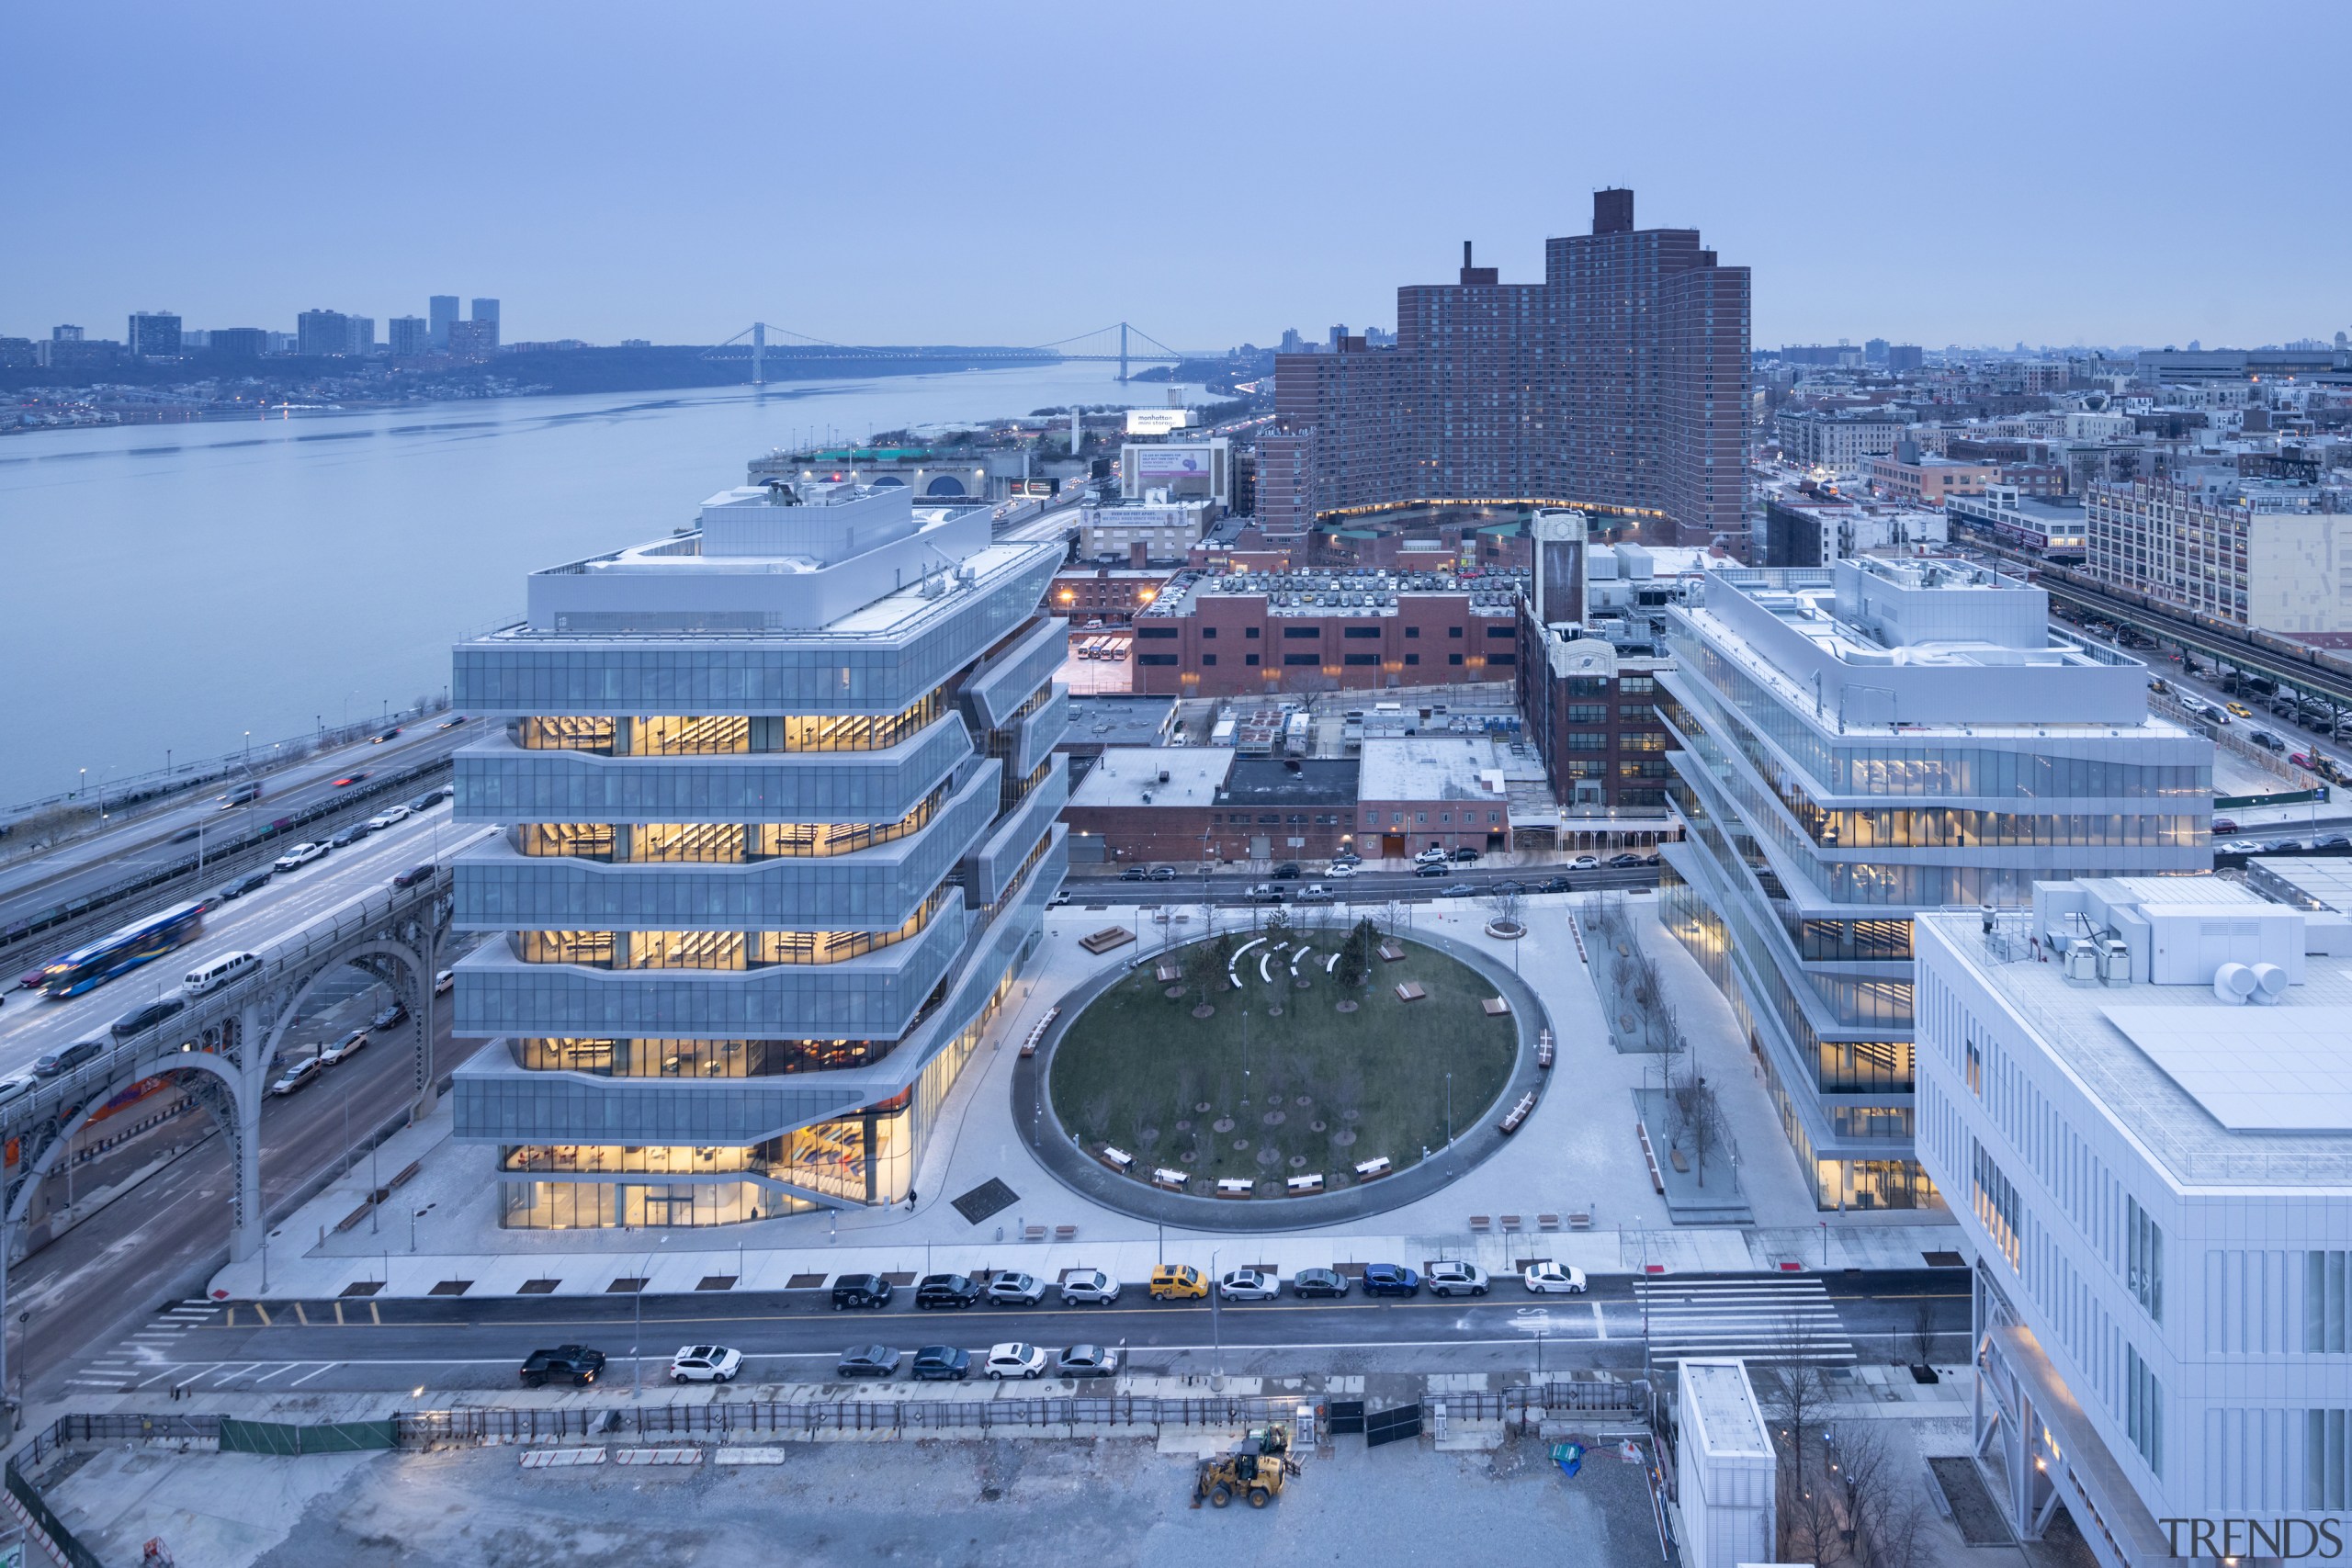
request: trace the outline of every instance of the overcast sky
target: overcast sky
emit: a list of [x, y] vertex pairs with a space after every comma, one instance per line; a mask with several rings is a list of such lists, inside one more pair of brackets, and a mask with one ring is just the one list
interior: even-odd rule
[[1725, 262], [1753, 268], [1755, 342], [2256, 344], [2352, 328], [2352, 180], [2321, 84], [2352, 57], [2352, 5], [2160, 3], [1673, 5], [1333, 4], [115, 4], [0, 7], [9, 156], [1, 166], [0, 334], [41, 335], [62, 321], [118, 339], [132, 309], [177, 310], [190, 326], [291, 326], [303, 308], [423, 315], [428, 293], [500, 296], [505, 338], [718, 342], [757, 319], [836, 341], [1042, 344], [1122, 319], [1180, 349], [1393, 321], [1397, 284], [1451, 280], [1465, 237], [1507, 281], [1540, 278], [1544, 237], [1587, 230], [1593, 186], [1632, 185], [1641, 225], [1697, 225]]

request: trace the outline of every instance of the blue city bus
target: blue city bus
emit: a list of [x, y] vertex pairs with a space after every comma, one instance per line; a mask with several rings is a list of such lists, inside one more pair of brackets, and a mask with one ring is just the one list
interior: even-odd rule
[[204, 905], [193, 901], [168, 908], [52, 961], [44, 968], [41, 987], [48, 998], [61, 999], [85, 992], [124, 972], [163, 955], [192, 941], [200, 933]]

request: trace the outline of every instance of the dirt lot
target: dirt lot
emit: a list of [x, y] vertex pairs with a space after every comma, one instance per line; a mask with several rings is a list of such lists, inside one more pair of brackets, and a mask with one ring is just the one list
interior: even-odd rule
[[1409, 1442], [1373, 1451], [1345, 1438], [1267, 1510], [1190, 1508], [1191, 1458], [1159, 1455], [1148, 1442], [1114, 1439], [791, 1444], [781, 1466], [522, 1470], [515, 1449], [295, 1459], [115, 1450], [85, 1458], [49, 1495], [107, 1562], [137, 1561], [142, 1540], [161, 1533], [185, 1568], [434, 1565], [552, 1568], [591, 1562], [690, 1563], [710, 1568], [773, 1568], [778, 1562], [1024, 1564], [1047, 1560], [1195, 1568], [1203, 1562], [1356, 1562], [1422, 1543], [1446, 1560], [1477, 1558], [1616, 1568], [1662, 1562], [1641, 1471], [1603, 1447], [1574, 1481], [1563, 1478], [1533, 1438], [1489, 1452], [1443, 1453]]

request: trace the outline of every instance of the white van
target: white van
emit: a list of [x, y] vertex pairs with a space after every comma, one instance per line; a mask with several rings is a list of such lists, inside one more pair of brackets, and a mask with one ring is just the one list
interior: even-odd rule
[[258, 967], [260, 961], [256, 953], [249, 952], [220, 955], [188, 972], [184, 978], [183, 992], [189, 997], [202, 995], [227, 984]]

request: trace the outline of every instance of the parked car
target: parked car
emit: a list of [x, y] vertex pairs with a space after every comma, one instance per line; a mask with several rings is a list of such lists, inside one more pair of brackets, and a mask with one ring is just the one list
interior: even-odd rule
[[384, 808], [369, 820], [370, 830], [383, 830], [406, 819], [411, 813], [405, 805], [396, 805]]
[[1048, 1359], [1042, 1348], [1023, 1342], [1003, 1342], [991, 1348], [983, 1368], [985, 1375], [993, 1380], [1014, 1378], [1034, 1379], [1041, 1375], [1046, 1367]]
[[2217, 816], [2212, 818], [2211, 824], [2211, 831], [2216, 835], [2228, 835], [2234, 834], [2239, 830], [2238, 826], [2233, 818]]
[[944, 1346], [931, 1346], [919, 1348], [910, 1368], [911, 1376], [917, 1381], [963, 1381], [969, 1376], [972, 1359], [970, 1353], [958, 1348]]
[[1633, 852], [1624, 852], [1611, 857], [1607, 864], [1613, 868], [1624, 869], [1644, 867], [1653, 863], [1653, 858]]
[[979, 1284], [960, 1274], [938, 1274], [923, 1278], [917, 1285], [915, 1303], [919, 1309], [969, 1308], [982, 1298], [983, 1289]]
[[1418, 1295], [1421, 1281], [1418, 1272], [1402, 1265], [1377, 1263], [1366, 1266], [1362, 1278], [1363, 1290], [1366, 1296], [1392, 1296], [1409, 1297]]
[[2313, 850], [2331, 851], [2352, 851], [2352, 837], [2342, 834], [2329, 834], [2315, 840], [2312, 846]]
[[1110, 1304], [1119, 1299], [1120, 1284], [1101, 1269], [1088, 1269], [1067, 1274], [1059, 1282], [1059, 1294], [1062, 1304]]
[[725, 1347], [707, 1345], [682, 1347], [673, 1358], [669, 1375], [677, 1383], [706, 1382], [722, 1384], [733, 1381], [740, 1371], [743, 1359], [741, 1351]]
[[1148, 879], [1157, 882], [1169, 882], [1174, 880], [1177, 874], [1173, 865], [1153, 865], [1148, 874]]
[[836, 1374], [843, 1378], [861, 1377], [891, 1377], [896, 1371], [903, 1352], [894, 1348], [878, 1344], [851, 1348], [844, 1351], [837, 1363]]
[[1351, 878], [1356, 874], [1356, 866], [1351, 863], [1334, 861], [1327, 868], [1325, 875], [1333, 880]]
[[1427, 1284], [1432, 1295], [1445, 1297], [1464, 1294], [1476, 1297], [1487, 1295], [1489, 1289], [1489, 1277], [1483, 1268], [1466, 1262], [1446, 1261], [1431, 1265], [1427, 1276]]
[[1219, 1294], [1226, 1301], [1262, 1301], [1275, 1299], [1280, 1295], [1279, 1279], [1272, 1273], [1246, 1268], [1227, 1271], [1219, 1280]]
[[116, 1020], [110, 1027], [111, 1033], [119, 1040], [125, 1040], [158, 1024], [184, 1009], [187, 1004], [178, 995], [167, 995], [132, 1010]]
[[74, 1043], [39, 1057], [32, 1066], [32, 1072], [37, 1077], [45, 1078], [57, 1077], [96, 1058], [107, 1049], [107, 1042], [96, 1038]]
[[1348, 1278], [1333, 1269], [1319, 1268], [1310, 1268], [1295, 1272], [1290, 1280], [1293, 1294], [1301, 1298], [1340, 1298], [1348, 1295], [1351, 1286]]
[[322, 1066], [336, 1065], [355, 1055], [368, 1043], [369, 1033], [367, 1029], [354, 1029], [319, 1052], [318, 1058]]
[[1522, 1281], [1531, 1293], [1583, 1293], [1587, 1287], [1586, 1276], [1581, 1269], [1548, 1261], [1539, 1261], [1528, 1265], [1522, 1272]]
[[1566, 863], [1568, 870], [1592, 870], [1599, 869], [1600, 863], [1598, 856], [1591, 854], [1579, 854]]
[[1107, 1348], [1091, 1345], [1074, 1345], [1064, 1350], [1055, 1360], [1054, 1371], [1057, 1376], [1080, 1379], [1102, 1378], [1114, 1376], [1118, 1366], [1118, 1353]]
[[1163, 1264], [1155, 1267], [1148, 1284], [1148, 1293], [1153, 1300], [1204, 1299], [1208, 1293], [1209, 1286], [1206, 1278], [1197, 1269], [1189, 1265]]
[[422, 863], [395, 875], [391, 882], [395, 887], [407, 888], [426, 881], [435, 875], [436, 868], [433, 863]]
[[1035, 1306], [1041, 1301], [1046, 1288], [1044, 1281], [1025, 1273], [1000, 1273], [990, 1280], [986, 1291], [987, 1299], [995, 1305]]
[[877, 1308], [887, 1307], [894, 1293], [894, 1287], [877, 1274], [845, 1274], [837, 1279], [831, 1292], [833, 1310]]
[[1434, 863], [1443, 862], [1446, 858], [1445, 851], [1433, 845], [1418, 853], [1414, 858], [1417, 863]]
[[540, 1387], [552, 1381], [571, 1382], [582, 1387], [594, 1384], [606, 1364], [603, 1352], [575, 1343], [548, 1349], [534, 1350], [520, 1367], [521, 1382], [527, 1387]]
[[329, 845], [323, 843], [306, 841], [296, 845], [276, 860], [273, 870], [279, 872], [290, 872], [322, 858], [328, 853]]
[[1439, 877], [1450, 874], [1451, 868], [1441, 861], [1419, 863], [1413, 874], [1418, 877], [1428, 878]]
[[1452, 857], [1454, 862], [1460, 863], [1470, 863], [1477, 862], [1481, 857], [1481, 852], [1475, 848], [1462, 845], [1454, 850]]
[[268, 1086], [268, 1094], [280, 1097], [291, 1095], [315, 1079], [322, 1068], [321, 1057], [315, 1055], [288, 1066], [280, 1076]]
[[1147, 874], [1146, 868], [1138, 865], [1129, 865], [1120, 873], [1120, 881], [1141, 881], [1146, 879]]

